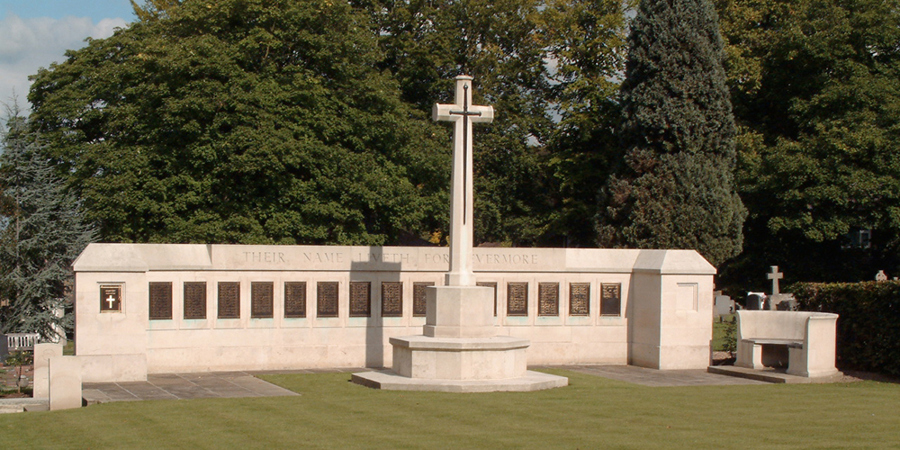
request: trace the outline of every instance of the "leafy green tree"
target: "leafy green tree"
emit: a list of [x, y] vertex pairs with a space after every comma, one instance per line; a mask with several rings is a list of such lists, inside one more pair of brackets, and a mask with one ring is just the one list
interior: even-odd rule
[[425, 235], [446, 223], [449, 176], [449, 129], [431, 123], [428, 115], [403, 101], [397, 84], [376, 66], [383, 60], [368, 16], [341, 1], [227, 0], [212, 2], [187, 0], [180, 2], [155, 1], [145, 5], [146, 17], [106, 39], [91, 41], [87, 47], [67, 53], [67, 60], [37, 73], [29, 98], [33, 106], [32, 123], [48, 141], [46, 152], [84, 201], [87, 218], [99, 224], [103, 240], [125, 242], [297, 243], [378, 244], [394, 241], [404, 231]]
[[[748, 252], [723, 274], [731, 282], [746, 282], [743, 274], [762, 274], [768, 265], [777, 264], [796, 279], [829, 281], [869, 279], [880, 268], [896, 273], [900, 266], [897, 256], [900, 240], [900, 114], [900, 0], [718, 0], [728, 58], [726, 64], [739, 133], [737, 139], [739, 161], [737, 174], [741, 194], [750, 212], [746, 227], [749, 245]], [[849, 236], [861, 230], [872, 230], [871, 248], [855, 248]]]
[[385, 57], [381, 65], [393, 74], [400, 84], [404, 99], [417, 105], [421, 111], [430, 111], [433, 103], [452, 101], [454, 76], [466, 74], [474, 77], [476, 102], [493, 106], [497, 114], [491, 126], [479, 127], [474, 151], [476, 241], [526, 245], [539, 244], [547, 232], [548, 216], [551, 210], [548, 173], [543, 157], [552, 126], [551, 109], [552, 95], [546, 60], [549, 56], [546, 41], [545, 2], [538, 0], [445, 0], [429, 1], [360, 0], [353, 2], [371, 12]]
[[36, 136], [28, 131], [26, 121], [13, 107], [2, 140], [3, 151], [0, 157], [0, 196], [3, 200], [0, 215], [4, 217], [4, 228], [0, 229], [0, 297], [8, 301], [7, 306], [0, 306], [0, 322], [3, 332], [39, 332], [44, 339], [55, 339], [61, 330], [70, 330], [72, 326], [71, 314], [64, 311], [70, 306], [69, 298], [73, 280], [71, 264], [89, 242], [95, 239], [94, 231], [82, 221], [78, 200], [65, 190], [62, 180], [54, 176], [48, 160], [42, 153]]
[[544, 163], [548, 172], [552, 174], [551, 190], [554, 194], [548, 234], [556, 245], [571, 246], [596, 246], [594, 219], [598, 212], [597, 194], [607, 180], [620, 149], [617, 134], [621, 114], [617, 97], [620, 75], [624, 70], [626, 52], [627, 24], [625, 12], [633, 7], [630, 3], [616, 0], [559, 0], [548, 3], [545, 12], [546, 39], [556, 68], [550, 72], [553, 98], [559, 119], [548, 141]]
[[622, 140], [626, 152], [623, 166], [609, 182], [604, 191], [607, 208], [600, 216], [598, 230], [600, 245], [645, 248], [695, 248], [715, 266], [738, 254], [742, 246], [742, 226], [746, 212], [733, 186], [733, 173], [735, 161], [734, 124], [722, 63], [723, 53], [716, 12], [709, 0], [646, 0], [641, 3], [629, 37], [629, 52], [621, 95], [624, 118]]

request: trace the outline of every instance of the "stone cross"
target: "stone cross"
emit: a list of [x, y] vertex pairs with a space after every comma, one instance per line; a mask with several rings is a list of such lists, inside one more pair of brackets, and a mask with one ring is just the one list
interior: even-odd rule
[[778, 272], [778, 266], [770, 266], [770, 273], [766, 274], [768, 279], [772, 280], [772, 294], [775, 295], [780, 294], [779, 284], [779, 280], [783, 278], [783, 273]]
[[111, 309], [112, 309], [114, 304], [116, 300], [114, 296], [110, 294], [110, 296], [105, 300], [108, 302], [110, 310]]
[[464, 75], [456, 76], [455, 97], [455, 104], [435, 104], [433, 110], [433, 121], [448, 121], [454, 124], [454, 142], [452, 156], [450, 246], [450, 270], [446, 276], [445, 284], [449, 286], [467, 286], [474, 285], [472, 266], [473, 228], [473, 193], [472, 124], [477, 123], [490, 123], [493, 119], [494, 111], [492, 106], [472, 105], [472, 77]]

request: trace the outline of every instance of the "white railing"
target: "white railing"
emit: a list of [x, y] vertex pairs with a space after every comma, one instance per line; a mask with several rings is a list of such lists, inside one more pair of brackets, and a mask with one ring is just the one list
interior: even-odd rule
[[39, 333], [12, 333], [8, 334], [0, 334], [0, 357], [5, 357], [10, 351], [33, 350], [40, 337]]

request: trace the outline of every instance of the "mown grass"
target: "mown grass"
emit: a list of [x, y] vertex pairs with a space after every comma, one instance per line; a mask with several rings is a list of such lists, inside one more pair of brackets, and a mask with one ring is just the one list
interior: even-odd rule
[[302, 394], [295, 397], [132, 402], [97, 405], [77, 410], [0, 415], [0, 448], [529, 448], [900, 448], [900, 385], [871, 382], [817, 385], [760, 385], [651, 388], [567, 371], [550, 371], [570, 377], [569, 387], [530, 393], [454, 394], [377, 391], [349, 383], [349, 374], [271, 375], [263, 378]]

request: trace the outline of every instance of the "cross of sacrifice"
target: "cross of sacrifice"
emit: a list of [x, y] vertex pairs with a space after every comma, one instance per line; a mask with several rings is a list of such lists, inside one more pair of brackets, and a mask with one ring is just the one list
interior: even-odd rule
[[107, 301], [109, 305], [109, 309], [113, 309], [113, 306], [116, 300], [115, 298], [111, 293], [106, 300]]
[[477, 123], [491, 123], [494, 115], [493, 106], [472, 105], [472, 76], [461, 75], [455, 78], [455, 104], [435, 104], [433, 110], [433, 120], [453, 122], [454, 126], [454, 142], [452, 156], [450, 245], [450, 271], [446, 276], [446, 286], [468, 286], [474, 284], [471, 262], [473, 239], [472, 221], [473, 217], [472, 198], [473, 194], [472, 181], [473, 176], [472, 147], [472, 124]]
[[768, 279], [772, 280], [772, 294], [776, 295], [780, 293], [779, 286], [779, 280], [783, 278], [783, 273], [778, 272], [778, 266], [770, 266], [770, 273], [766, 274]]

